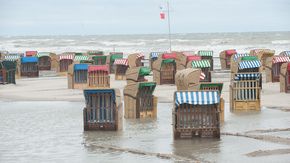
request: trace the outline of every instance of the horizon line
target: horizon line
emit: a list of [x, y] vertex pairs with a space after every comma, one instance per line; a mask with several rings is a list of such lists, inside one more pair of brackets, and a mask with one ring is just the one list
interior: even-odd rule
[[[117, 34], [110, 34], [106, 33], [104, 34], [55, 34], [47, 35], [48, 34], [41, 35], [43, 34], [37, 35], [2, 35], [0, 33], [0, 37], [30, 37], [47, 36], [116, 36], [133, 35], [168, 35], [168, 33], [135, 33], [121, 34], [123, 33]], [[252, 31], [234, 32], [196, 32], [180, 33], [182, 32], [171, 33], [171, 35], [176, 35], [193, 34], [214, 34], [231, 33], [267, 33], [284, 32], [290, 32], [290, 30], [286, 31], [288, 30], [283, 31], [285, 30], [276, 31], [274, 30], [272, 31]]]

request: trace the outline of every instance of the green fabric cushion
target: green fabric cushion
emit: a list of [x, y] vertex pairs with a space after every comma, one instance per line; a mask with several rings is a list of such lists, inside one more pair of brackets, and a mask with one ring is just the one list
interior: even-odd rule
[[141, 76], [145, 76], [150, 74], [151, 70], [150, 68], [146, 67], [141, 67], [139, 71], [139, 75]]
[[240, 59], [243, 61], [250, 61], [257, 60], [259, 59], [255, 56], [245, 56]]
[[122, 59], [124, 57], [121, 55], [117, 54], [115, 55], [111, 55], [110, 57], [110, 61], [111, 63], [115, 61], [117, 59]]
[[162, 63], [175, 63], [175, 60], [173, 59], [166, 59], [162, 60]]
[[152, 82], [146, 82], [142, 83], [139, 83], [139, 89], [141, 89], [145, 87], [151, 87], [151, 89], [154, 89], [151, 91], [155, 91], [154, 90], [156, 86], [156, 83]]

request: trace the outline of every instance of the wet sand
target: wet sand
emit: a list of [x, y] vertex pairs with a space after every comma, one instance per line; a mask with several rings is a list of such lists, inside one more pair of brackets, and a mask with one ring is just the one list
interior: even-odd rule
[[[18, 79], [16, 85], [1, 85], [0, 90], [0, 162], [60, 162], [64, 161], [75, 162], [92, 162], [106, 160], [110, 162], [137, 162], [171, 162], [178, 161], [187, 162], [191, 161], [212, 162], [290, 162], [290, 111], [290, 94], [279, 93], [279, 83], [263, 83], [262, 98], [261, 104], [262, 108], [261, 112], [243, 112], [233, 113], [229, 112], [228, 96], [229, 74], [217, 72], [213, 74], [214, 81], [224, 82], [223, 96], [226, 101], [225, 110], [225, 122], [221, 126], [221, 139], [205, 139], [173, 140], [172, 133], [171, 111], [174, 91], [177, 87], [168, 85], [156, 86], [155, 95], [159, 97], [158, 112], [158, 118], [154, 120], [124, 120], [124, 130], [117, 132], [83, 132], [82, 111], [84, 104], [84, 98], [81, 90], [73, 90], [67, 89], [67, 77], [46, 77], [27, 79]], [[122, 89], [127, 82], [113, 80], [115, 76], [111, 76], [111, 86]]]

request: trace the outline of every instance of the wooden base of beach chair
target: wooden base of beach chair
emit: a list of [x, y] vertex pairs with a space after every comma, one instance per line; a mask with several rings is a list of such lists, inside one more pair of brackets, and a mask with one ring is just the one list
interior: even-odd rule
[[140, 112], [140, 118], [157, 118], [157, 106], [158, 98], [154, 96], [153, 99], [153, 110], [152, 111], [148, 111]]
[[60, 76], [67, 76], [68, 73], [66, 72], [58, 72], [57, 75]]
[[115, 75], [115, 80], [126, 80], [126, 76], [124, 75]]
[[219, 103], [220, 111], [219, 115], [220, 117], [220, 122], [224, 122], [224, 104], [225, 102], [223, 98], [220, 98], [220, 105]]
[[220, 134], [219, 130], [212, 128], [213, 129], [207, 128], [205, 129], [190, 129], [178, 130], [174, 131], [174, 139], [190, 139], [195, 137], [208, 138], [220, 138]]
[[88, 87], [87, 83], [83, 83], [79, 84], [80, 83], [74, 83], [73, 85], [73, 89], [84, 89]]
[[261, 110], [260, 101], [260, 100], [256, 101], [233, 101], [233, 106], [232, 110], [235, 111], [250, 110], [254, 110], [259, 111]]

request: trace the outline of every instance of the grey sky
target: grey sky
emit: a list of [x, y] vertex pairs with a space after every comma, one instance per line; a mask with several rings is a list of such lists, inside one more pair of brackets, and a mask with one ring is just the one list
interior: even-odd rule
[[[57, 35], [61, 34], [65, 35], [70, 34], [80, 35], [91, 34], [136, 34], [159, 33], [167, 33], [167, 22], [159, 18], [160, 11], [159, 6], [166, 4], [166, 1], [158, 0], [0, 0], [0, 19], [1, 23], [0, 30], [0, 35]], [[171, 15], [172, 33], [220, 32], [237, 32], [260, 31], [290, 31], [290, 0], [169, 0], [172, 11]]]

